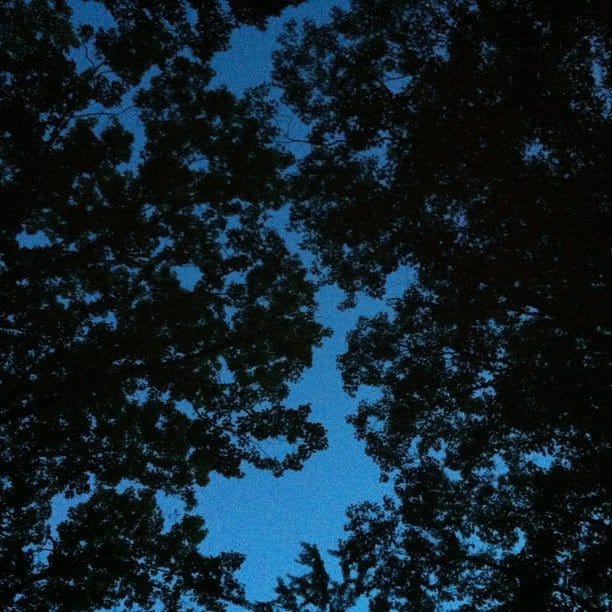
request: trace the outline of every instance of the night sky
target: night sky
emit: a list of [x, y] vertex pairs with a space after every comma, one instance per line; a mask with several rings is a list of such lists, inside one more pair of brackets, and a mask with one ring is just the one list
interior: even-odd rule
[[[383, 302], [361, 295], [356, 309], [340, 311], [338, 306], [344, 294], [334, 287], [326, 287], [318, 293], [319, 321], [332, 329], [333, 333], [315, 353], [313, 366], [293, 388], [287, 403], [293, 405], [308, 403], [312, 405], [314, 419], [323, 423], [328, 432], [329, 449], [312, 458], [301, 472], [287, 474], [280, 478], [250, 468], [242, 480], [215, 478], [200, 496], [200, 507], [210, 530], [205, 546], [214, 553], [231, 549], [247, 554], [247, 558], [239, 575], [246, 585], [248, 596], [253, 599], [265, 599], [271, 596], [276, 576], [302, 571], [293, 561], [298, 555], [300, 541], [316, 543], [329, 564], [330, 573], [340, 574], [334, 560], [326, 554], [342, 535], [346, 506], [361, 501], [379, 499], [389, 488], [378, 481], [378, 470], [364, 452], [364, 444], [354, 439], [353, 428], [344, 421], [360, 400], [344, 393], [335, 358], [346, 349], [345, 337], [360, 315], [371, 315], [385, 307]], [[220, 81], [237, 93], [266, 81], [271, 71], [271, 55], [284, 22], [290, 19], [324, 21], [332, 4], [329, 0], [315, 0], [284, 12], [281, 18], [271, 19], [267, 31], [262, 32], [253, 27], [244, 27], [233, 34], [231, 50], [220, 55], [214, 63]], [[411, 279], [407, 270], [393, 276], [388, 286], [389, 296], [397, 295], [398, 289]], [[298, 119], [279, 118], [281, 127], [293, 135], [299, 127]], [[289, 244], [295, 249], [300, 238], [284, 232]], [[282, 228], [285, 220], [282, 212], [274, 224]], [[348, 3], [334, 3], [343, 7]]]

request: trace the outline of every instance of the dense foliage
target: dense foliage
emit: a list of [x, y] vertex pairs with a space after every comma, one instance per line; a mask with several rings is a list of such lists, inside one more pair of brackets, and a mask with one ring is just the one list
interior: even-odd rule
[[252, 608], [257, 612], [272, 612], [276, 609], [298, 612], [306, 610], [316, 610], [338, 612], [346, 608], [337, 606], [339, 599], [339, 592], [338, 585], [331, 580], [317, 546], [312, 544], [302, 543], [301, 550], [297, 563], [311, 570], [299, 576], [289, 575], [287, 579], [278, 579], [276, 588], [277, 598], [272, 602], [260, 602]]
[[[296, 1], [267, 2], [254, 11], [249, 2], [230, 2], [233, 13], [218, 0], [67, 2], [61, 0], [13, 0], [0, 3], [0, 548], [0, 607], [4, 610], [89, 609], [159, 603], [169, 610], [191, 605], [212, 611], [244, 600], [233, 573], [241, 563], [241, 555], [205, 556], [198, 548], [205, 533], [202, 519], [193, 513], [196, 487], [207, 484], [211, 471], [237, 478], [245, 461], [278, 474], [299, 467], [310, 454], [326, 445], [322, 426], [308, 421], [309, 406], [283, 407], [288, 385], [311, 362], [311, 352], [326, 332], [314, 321], [313, 285], [276, 232], [266, 228], [266, 215], [282, 205], [282, 173], [292, 160], [272, 144], [276, 135], [268, 120], [271, 108], [257, 91], [240, 100], [225, 89], [211, 86], [213, 54], [226, 48], [231, 30], [243, 21], [263, 26], [265, 17]], [[160, 494], [179, 497], [188, 512], [174, 525], [165, 524], [159, 505]], [[56, 530], [49, 522], [53, 500], [82, 495]], [[291, 449], [285, 457], [269, 456], [260, 443], [270, 438], [283, 438]]]
[[[294, 219], [331, 277], [353, 296], [362, 289], [381, 296], [388, 274], [405, 265], [415, 268], [418, 279], [381, 315], [360, 321], [340, 362], [348, 391], [366, 385], [380, 388], [379, 400], [362, 403], [351, 421], [385, 478], [393, 480], [396, 497], [381, 504], [367, 503], [350, 508], [347, 533], [338, 551], [344, 574], [345, 606], [365, 594], [372, 610], [486, 609], [537, 610], [605, 609], [609, 605], [610, 431], [607, 356], [612, 329], [606, 292], [609, 257], [610, 32], [611, 4], [593, 0], [352, 0], [350, 11], [336, 10], [331, 24], [291, 26], [276, 60], [276, 79], [284, 88], [286, 101], [310, 128], [311, 150], [296, 175]], [[294, 581], [285, 585], [296, 596], [308, 597], [308, 588]]]

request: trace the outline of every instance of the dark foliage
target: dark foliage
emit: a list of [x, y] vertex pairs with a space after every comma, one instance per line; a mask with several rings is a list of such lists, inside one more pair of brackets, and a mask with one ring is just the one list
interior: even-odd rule
[[296, 6], [304, 0], [259, 0], [255, 2], [252, 0], [228, 0], [233, 13], [240, 22], [261, 27], [265, 25], [266, 19], [271, 16], [278, 16], [283, 10], [289, 6]]
[[395, 486], [396, 499], [350, 508], [347, 537], [338, 551], [344, 573], [343, 589], [354, 599], [366, 594], [372, 610], [438, 610], [451, 601], [462, 609], [547, 610], [604, 609], [609, 604], [610, 430], [607, 358], [611, 329], [606, 289], [609, 260], [610, 30], [610, 4], [598, 1], [498, 0], [353, 0], [351, 11], [336, 10], [331, 25], [290, 27], [276, 62], [276, 75], [288, 102], [310, 127], [311, 150], [295, 179], [294, 221], [307, 233], [307, 243], [350, 297], [362, 289], [381, 296], [387, 275], [402, 266], [413, 266], [418, 280], [383, 315], [360, 322], [341, 361], [346, 388], [354, 392], [361, 384], [379, 387], [381, 399], [361, 404], [352, 422], [371, 455]]
[[[162, 604], [168, 610], [190, 606], [213, 611], [243, 600], [242, 589], [233, 576], [241, 555], [205, 556], [198, 548], [205, 533], [201, 519], [193, 515], [196, 486], [207, 484], [211, 471], [237, 478], [245, 461], [278, 474], [298, 468], [311, 453], [326, 446], [322, 426], [308, 421], [309, 406], [284, 407], [288, 384], [311, 362], [311, 350], [326, 333], [314, 320], [313, 285], [278, 235], [265, 227], [266, 214], [282, 205], [282, 172], [292, 160], [272, 145], [276, 134], [267, 121], [272, 109], [258, 92], [239, 100], [225, 89], [210, 87], [212, 55], [226, 47], [230, 31], [243, 19], [260, 22], [287, 2], [261, 8], [253, 16], [238, 2], [235, 17], [215, 1], [109, 1], [97, 4], [95, 23], [75, 23], [70, 6], [62, 0], [16, 0], [0, 3], [0, 21], [0, 607], [4, 610], [94, 609], [102, 607]], [[188, 512], [175, 526], [165, 526], [157, 504], [160, 492], [183, 499]], [[84, 496], [54, 532], [49, 523], [53, 498]], [[267, 456], [258, 443], [281, 436], [294, 449], [281, 458]], [[190, 289], [181, 285], [179, 273], [186, 266], [201, 278]], [[71, 3], [81, 11], [91, 4]]]
[[288, 580], [278, 579], [276, 590], [277, 597], [274, 601], [257, 603], [253, 608], [256, 612], [272, 612], [276, 610], [287, 610], [291, 612], [342, 612], [346, 609], [345, 600], [342, 591], [338, 584], [331, 580], [317, 546], [302, 542], [302, 550], [296, 562], [310, 570], [299, 576], [288, 576]]

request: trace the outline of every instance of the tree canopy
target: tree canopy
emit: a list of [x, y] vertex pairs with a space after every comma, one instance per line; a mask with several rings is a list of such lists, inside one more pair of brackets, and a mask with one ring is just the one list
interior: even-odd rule
[[[382, 296], [388, 274], [405, 265], [416, 270], [416, 281], [378, 317], [363, 318], [349, 337], [348, 351], [339, 360], [348, 392], [365, 385], [379, 388], [380, 399], [362, 402], [351, 420], [385, 478], [393, 481], [395, 496], [380, 504], [365, 503], [349, 509], [347, 533], [337, 552], [345, 578], [339, 588], [351, 602], [366, 595], [372, 610], [486, 609], [537, 610], [605, 609], [609, 605], [610, 431], [607, 357], [611, 330], [606, 288], [609, 265], [609, 144], [611, 140], [610, 4], [597, 1], [501, 0], [352, 0], [350, 10], [335, 9], [331, 24], [290, 25], [276, 60], [276, 78], [288, 103], [309, 128], [310, 153], [301, 162], [294, 183], [293, 219], [331, 278], [346, 290], [349, 304], [360, 290]], [[296, 596], [308, 597], [309, 588], [295, 581], [283, 584]]]
[[[308, 128], [309, 152], [289, 174], [293, 159], [278, 143], [273, 105], [262, 88], [240, 97], [213, 83], [212, 60], [242, 23], [264, 28], [268, 17], [301, 0], [120, 0], [11, 0], [0, 4], [0, 606], [4, 610], [122, 608], [300, 610], [343, 612], [365, 597], [372, 610], [603, 610], [610, 606], [610, 427], [607, 359], [612, 329], [606, 292], [609, 266], [609, 187], [611, 7], [597, 0], [352, 0], [349, 10], [334, 9], [329, 24], [289, 25], [275, 59], [275, 78], [288, 104]], [[314, 281], [267, 221], [291, 196], [293, 221], [330, 281], [342, 286], [351, 306], [363, 291], [382, 297], [389, 274], [410, 266], [416, 279], [378, 316], [360, 319], [339, 362], [347, 391], [378, 387], [379, 398], [361, 402], [350, 422], [396, 493], [382, 502], [353, 505], [337, 552], [343, 579], [332, 580], [315, 545], [304, 544], [299, 560], [307, 573], [278, 581], [277, 600], [250, 605], [236, 577], [240, 553], [204, 554], [205, 525], [196, 508], [196, 491], [213, 473], [240, 478], [246, 463], [279, 474], [296, 469], [327, 444], [322, 426], [309, 420], [309, 406], [285, 406], [289, 386], [311, 362], [312, 352], [328, 332], [315, 320]], [[185, 512], [172, 523], [160, 509], [164, 495], [183, 501]], [[76, 501], [65, 520], [51, 524], [52, 507], [63, 496]], [[287, 455], [267, 454], [265, 441], [281, 438]]]
[[[170, 610], [193, 606], [211, 611], [244, 602], [244, 594], [233, 574], [242, 561], [239, 554], [206, 555], [198, 548], [205, 534], [203, 520], [194, 513], [196, 487], [207, 484], [211, 471], [237, 478], [245, 461], [276, 474], [301, 468], [304, 460], [326, 444], [323, 427], [308, 420], [309, 406], [283, 406], [289, 386], [310, 363], [312, 350], [327, 333], [314, 319], [314, 287], [302, 265], [265, 221], [283, 202], [283, 174], [292, 158], [273, 144], [276, 134], [269, 120], [272, 108], [260, 91], [238, 99], [224, 87], [212, 87], [211, 57], [227, 47], [231, 30], [244, 21], [264, 27], [265, 17], [296, 1], [222, 3], [216, 0], [67, 2], [60, 0], [12, 0], [0, 6], [0, 458], [0, 606], [3, 610], [80, 609], [161, 605]], [[166, 524], [158, 503], [161, 493], [183, 499], [187, 512], [176, 524]], [[55, 529], [49, 521], [54, 498], [84, 496]], [[280, 437], [291, 446], [286, 456], [267, 455], [262, 442]]]

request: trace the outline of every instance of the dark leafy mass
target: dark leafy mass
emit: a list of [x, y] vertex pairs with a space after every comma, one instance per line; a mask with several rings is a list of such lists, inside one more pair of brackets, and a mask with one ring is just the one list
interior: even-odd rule
[[320, 553], [316, 545], [302, 543], [300, 554], [296, 562], [310, 570], [304, 574], [297, 576], [290, 575], [287, 580], [279, 579], [276, 587], [277, 599], [273, 602], [261, 603], [254, 608], [258, 612], [272, 612], [275, 608], [295, 612], [300, 612], [304, 610], [317, 610], [334, 612], [344, 609], [337, 606], [335, 590], [337, 586], [330, 578]]
[[342, 587], [352, 601], [366, 595], [372, 610], [541, 610], [605, 610], [610, 604], [610, 435], [608, 358], [611, 329], [608, 296], [611, 84], [610, 71], [612, 4], [593, 0], [352, 0], [350, 11], [337, 9], [329, 25], [289, 26], [282, 49], [276, 54], [276, 76], [288, 103], [309, 127], [310, 150], [294, 180], [294, 220], [332, 279], [346, 289], [349, 300], [362, 290], [382, 296], [387, 275], [405, 265], [416, 270], [416, 281], [379, 316], [362, 319], [351, 335], [341, 365], [347, 390], [354, 391], [363, 385], [378, 387], [380, 399], [363, 402], [351, 420], [385, 478], [393, 481], [396, 495], [381, 504], [367, 503], [350, 508], [346, 534], [338, 552], [344, 575]]
[[[274, 145], [276, 134], [269, 120], [273, 110], [260, 90], [238, 99], [225, 88], [212, 86], [212, 55], [227, 48], [230, 31], [244, 20], [260, 24], [290, 2], [269, 3], [252, 12], [243, 2], [222, 3], [215, 0], [68, 2], [61, 0], [11, 0], [0, 5], [0, 557], [0, 607], [4, 610], [89, 610], [115, 606], [218, 610], [244, 602], [244, 594], [234, 575], [242, 556], [230, 553], [212, 557], [202, 553], [203, 522], [194, 511], [196, 487], [206, 485], [212, 472], [238, 478], [245, 462], [276, 473], [299, 469], [310, 454], [326, 445], [323, 427], [308, 420], [309, 406], [285, 407], [288, 386], [311, 361], [311, 351], [327, 333], [314, 319], [314, 287], [301, 264], [265, 220], [283, 204], [283, 174], [292, 159]], [[159, 505], [160, 494], [181, 498], [187, 511], [177, 523], [166, 524]], [[59, 525], [50, 524], [52, 502], [67, 496], [78, 502]], [[280, 437], [291, 446], [285, 457], [267, 455], [264, 441]]]

